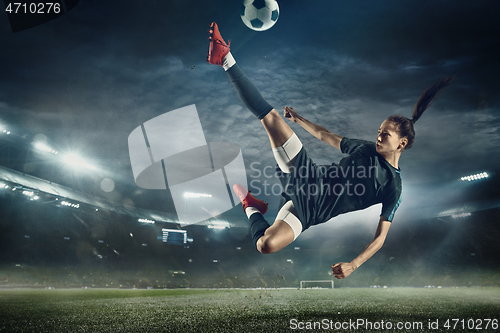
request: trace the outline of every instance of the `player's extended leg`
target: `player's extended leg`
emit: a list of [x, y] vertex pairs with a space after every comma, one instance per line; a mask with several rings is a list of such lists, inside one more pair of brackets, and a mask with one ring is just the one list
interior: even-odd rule
[[209, 35], [210, 44], [208, 58], [209, 63], [222, 66], [225, 70], [230, 80], [242, 101], [245, 105], [262, 123], [268, 134], [272, 148], [280, 147], [291, 137], [294, 132], [283, 119], [277, 111], [264, 99], [259, 91], [242, 71], [236, 63], [230, 51], [229, 47], [230, 43], [225, 43], [220, 34], [217, 24], [214, 21], [210, 26]]
[[[210, 45], [208, 57], [209, 64], [222, 65], [240, 98], [248, 109], [260, 120], [267, 132], [274, 155], [281, 170], [288, 173], [291, 165], [293, 165], [294, 159], [301, 149], [302, 145], [299, 139], [277, 111], [263, 98], [261, 94], [236, 63], [229, 50], [229, 45], [221, 38], [216, 22], [210, 25]], [[252, 237], [257, 250], [262, 253], [272, 253], [278, 251], [291, 243], [302, 232], [302, 225], [297, 217], [297, 213], [293, 211], [293, 205], [291, 201], [282, 207], [273, 225], [269, 226], [263, 215], [267, 210], [267, 204], [253, 197], [244, 186], [236, 184], [233, 188], [243, 204], [243, 208], [250, 221]]]

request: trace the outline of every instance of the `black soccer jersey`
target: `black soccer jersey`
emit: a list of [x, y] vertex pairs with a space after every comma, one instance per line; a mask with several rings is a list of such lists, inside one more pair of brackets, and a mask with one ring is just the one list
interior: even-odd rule
[[401, 202], [402, 184], [400, 170], [393, 167], [376, 151], [375, 143], [362, 140], [344, 138], [341, 142], [341, 152], [349, 154], [338, 163], [327, 166], [318, 166], [308, 157], [304, 147], [297, 156], [292, 174], [282, 174], [285, 178], [283, 195], [286, 200], [292, 200], [303, 225], [303, 231], [312, 225], [323, 223], [340, 214], [363, 209], [382, 202], [382, 210], [381, 215], [387, 220], [392, 222], [395, 212]]

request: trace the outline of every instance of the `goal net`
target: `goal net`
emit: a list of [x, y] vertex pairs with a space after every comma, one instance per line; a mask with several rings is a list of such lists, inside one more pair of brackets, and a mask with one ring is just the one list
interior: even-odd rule
[[332, 280], [303, 280], [305, 281], [300, 281], [300, 289], [325, 289], [325, 288], [329, 289], [333, 289], [334, 287], [334, 281]]

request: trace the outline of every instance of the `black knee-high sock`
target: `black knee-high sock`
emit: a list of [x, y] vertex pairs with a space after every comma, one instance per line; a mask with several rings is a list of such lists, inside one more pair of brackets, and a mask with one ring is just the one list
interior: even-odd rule
[[240, 98], [247, 108], [259, 119], [263, 119], [273, 108], [263, 97], [259, 91], [250, 80], [242, 71], [237, 64], [232, 65], [226, 72], [230, 80], [238, 94]]
[[270, 226], [261, 213], [257, 212], [251, 215], [249, 219], [251, 224], [251, 228], [250, 228], [254, 245], [257, 249], [257, 242], [264, 234], [266, 229], [270, 227]]

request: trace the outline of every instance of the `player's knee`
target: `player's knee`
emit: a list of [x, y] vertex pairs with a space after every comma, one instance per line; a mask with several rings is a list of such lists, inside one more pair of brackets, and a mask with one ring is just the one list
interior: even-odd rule
[[265, 254], [269, 254], [275, 252], [276, 252], [276, 248], [277, 247], [273, 246], [273, 241], [271, 237], [263, 236], [258, 240], [257, 245], [257, 250], [261, 253]]

